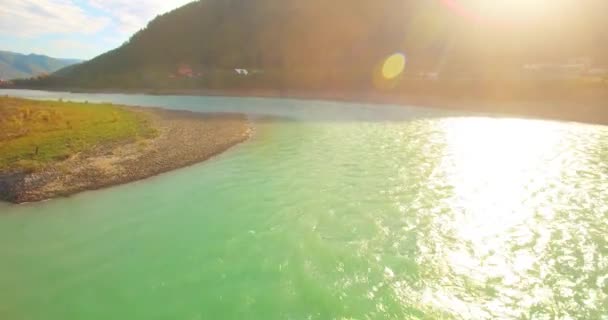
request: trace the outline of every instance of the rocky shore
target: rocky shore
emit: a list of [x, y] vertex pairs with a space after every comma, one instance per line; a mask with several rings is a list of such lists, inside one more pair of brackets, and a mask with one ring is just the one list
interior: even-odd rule
[[24, 172], [8, 172], [0, 173], [0, 200], [15, 203], [35, 202], [58, 197], [64, 197], [88, 190], [94, 190], [139, 180], [200, 162], [225, 151], [235, 145], [246, 140], [250, 137], [252, 130], [246, 116], [233, 114], [206, 114], [183, 111], [172, 111], [159, 109], [127, 107], [133, 111], [145, 113], [158, 133], [155, 138], [98, 146], [91, 150], [77, 154], [65, 160], [51, 164], [39, 171], [30, 173]]

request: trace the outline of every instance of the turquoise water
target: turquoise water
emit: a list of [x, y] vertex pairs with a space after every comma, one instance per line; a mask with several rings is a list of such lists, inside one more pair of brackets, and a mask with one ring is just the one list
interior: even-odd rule
[[608, 127], [460, 114], [404, 107], [289, 100], [120, 95], [81, 95], [27, 91], [0, 91], [4, 94], [32, 97], [100, 101], [201, 111], [239, 111], [249, 113], [257, 131], [253, 139], [205, 163], [135, 183], [42, 203], [17, 206], [0, 204], [0, 319], [487, 319], [608, 319]]

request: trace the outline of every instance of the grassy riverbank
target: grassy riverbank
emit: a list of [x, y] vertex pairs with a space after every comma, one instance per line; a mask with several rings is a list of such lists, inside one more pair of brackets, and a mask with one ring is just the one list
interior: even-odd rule
[[141, 114], [129, 111], [124, 108], [108, 104], [99, 104], [77, 103], [57, 101], [37, 101], [6, 97], [0, 97], [0, 171], [15, 170], [37, 171], [50, 163], [66, 159], [76, 154], [103, 144], [149, 138], [155, 134], [155, 130], [151, 126], [147, 118]]
[[35, 101], [5, 97], [0, 99], [0, 200], [16, 203], [32, 202], [70, 195], [83, 191], [99, 189], [142, 179], [203, 161], [247, 139], [252, 134], [247, 118], [242, 115], [196, 113], [184, 111], [171, 111], [159, 109], [118, 106], [107, 104], [70, 103], [59, 101]]

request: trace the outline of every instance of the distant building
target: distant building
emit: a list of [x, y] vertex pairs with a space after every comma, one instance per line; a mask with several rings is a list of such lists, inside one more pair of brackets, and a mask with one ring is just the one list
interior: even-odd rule
[[588, 57], [578, 57], [576, 58], [572, 58], [568, 60], [567, 64], [572, 65], [584, 65], [588, 67], [589, 68], [593, 63], [592, 59]]
[[594, 68], [588, 69], [586, 73], [589, 75], [594, 76], [608, 76], [608, 68], [601, 68], [596, 67]]
[[536, 63], [526, 64], [523, 68], [525, 72], [531, 73], [541, 77], [556, 78], [566, 78], [580, 76], [588, 72], [592, 67], [592, 60], [587, 57], [579, 57], [568, 59], [567, 61], [555, 63]]
[[585, 64], [570, 64], [566, 63], [564, 64], [529, 64], [525, 65], [523, 69], [526, 73], [533, 74], [539, 77], [544, 78], [567, 78], [579, 76], [585, 73], [589, 66]]
[[430, 80], [435, 81], [439, 80], [439, 72], [419, 72], [418, 75], [418, 77], [423, 79], [426, 80]]
[[192, 78], [194, 76], [194, 72], [190, 65], [184, 64], [182, 64], [178, 66], [178, 70], [177, 71], [178, 75], [182, 76], [183, 77], [188, 77]]
[[245, 75], [245, 76], [249, 75], [249, 71], [246, 69], [234, 69], [237, 74], [240, 75]]

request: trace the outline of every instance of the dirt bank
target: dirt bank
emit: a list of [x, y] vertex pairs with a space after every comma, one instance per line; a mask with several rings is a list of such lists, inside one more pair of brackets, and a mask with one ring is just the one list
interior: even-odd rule
[[251, 126], [244, 115], [226, 114], [205, 114], [182, 111], [170, 111], [158, 109], [128, 107], [131, 111], [143, 113], [150, 118], [151, 123], [158, 132], [155, 138], [98, 146], [88, 151], [77, 154], [63, 161], [53, 163], [34, 173], [18, 172], [8, 172], [0, 173], [0, 200], [16, 203], [33, 202], [59, 197], [68, 196], [86, 190], [93, 190], [135, 181], [200, 162], [220, 153], [245, 140], [251, 135]]

